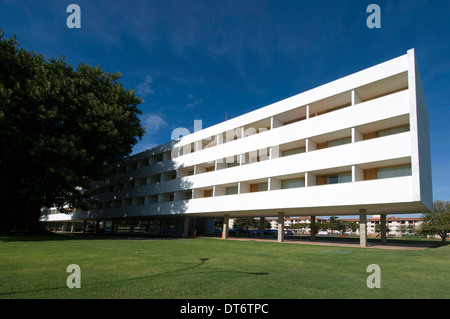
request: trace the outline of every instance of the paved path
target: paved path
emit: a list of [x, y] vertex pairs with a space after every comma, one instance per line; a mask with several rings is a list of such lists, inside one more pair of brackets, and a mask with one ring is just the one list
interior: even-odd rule
[[[433, 246], [435, 243], [404, 243], [406, 244], [398, 243], [389, 243], [386, 245], [382, 245], [379, 243], [373, 243], [369, 242], [367, 248], [383, 249], [400, 250], [424, 250]], [[307, 240], [289, 239], [285, 239], [283, 243], [298, 244], [312, 245], [325, 246], [335, 246], [342, 247], [361, 248], [359, 242], [343, 241], [342, 242], [321, 240], [313, 242]], [[277, 239], [264, 239], [244, 237], [238, 238], [234, 237], [230, 237], [226, 240], [252, 241], [274, 242], [278, 242]], [[220, 239], [222, 238], [217, 237], [213, 238]], [[207, 238], [212, 238], [210, 237], [204, 237]]]

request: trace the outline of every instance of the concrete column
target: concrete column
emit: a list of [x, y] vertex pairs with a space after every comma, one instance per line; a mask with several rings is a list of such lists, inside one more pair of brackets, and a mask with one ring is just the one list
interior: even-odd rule
[[314, 242], [315, 240], [315, 236], [316, 238], [315, 229], [316, 225], [315, 224], [315, 216], [311, 216], [311, 220], [310, 225], [311, 233], [310, 240]]
[[356, 91], [357, 90], [352, 90], [351, 95], [352, 105], [355, 105], [362, 102], [362, 100]]
[[386, 222], [386, 214], [381, 214], [380, 217], [380, 225], [381, 239], [381, 243], [382, 245], [386, 245], [387, 244], [386, 229], [387, 231]]
[[278, 217], [278, 242], [283, 242], [284, 240], [284, 214], [283, 212], [279, 212]]
[[316, 175], [312, 173], [308, 172], [306, 172], [305, 175], [305, 187], [315, 186], [316, 184]]
[[353, 165], [352, 168], [352, 182], [360, 181], [364, 180], [364, 170], [359, 167], [355, 165]]
[[229, 218], [229, 214], [225, 214], [224, 216], [222, 232], [222, 239], [226, 239], [228, 238], [228, 234]]
[[281, 121], [275, 117], [271, 117], [271, 129], [277, 128], [283, 126], [283, 122]]
[[264, 237], [265, 221], [265, 217], [260, 217], [259, 230], [259, 238], [263, 239]]
[[114, 219], [112, 219], [111, 224], [111, 234], [114, 234], [116, 231], [116, 220]]
[[134, 221], [132, 220], [130, 225], [130, 229], [129, 233], [134, 233]]
[[188, 237], [189, 233], [189, 223], [190, 221], [189, 216], [186, 216], [184, 221], [184, 225], [183, 236], [184, 238]]
[[268, 182], [268, 189], [269, 191], [281, 189], [281, 180], [271, 177], [269, 177]]
[[305, 149], [307, 153], [308, 152], [312, 151], [317, 150], [317, 144], [313, 141], [311, 139], [307, 138], [306, 141], [306, 145]]
[[354, 127], [353, 127], [351, 131], [352, 133], [352, 143], [359, 142], [357, 141], [362, 141], [363, 139], [363, 135], [359, 130]]
[[270, 159], [272, 159], [279, 158], [280, 156], [280, 152], [281, 154], [280, 150], [279, 145], [275, 145], [271, 147], [270, 148]]
[[360, 209], [360, 246], [363, 247], [367, 247], [367, 213], [365, 209]]

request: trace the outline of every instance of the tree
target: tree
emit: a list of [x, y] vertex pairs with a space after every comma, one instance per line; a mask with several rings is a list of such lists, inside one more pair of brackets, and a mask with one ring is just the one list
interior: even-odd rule
[[215, 219], [214, 220], [214, 225], [215, 229], [222, 229], [224, 220], [223, 218], [217, 218]]
[[422, 214], [423, 222], [421, 225], [420, 231], [422, 234], [433, 235], [438, 234], [445, 243], [447, 235], [450, 231], [450, 201], [445, 201], [435, 200], [433, 204], [433, 211]]
[[333, 231], [338, 229], [339, 227], [340, 222], [339, 221], [336, 216], [331, 216], [328, 223], [328, 228]]
[[337, 231], [340, 233], [341, 233], [346, 230], [344, 229], [346, 228], [343, 222], [337, 219], [339, 218], [335, 216], [331, 216], [329, 221], [328, 224], [328, 228], [332, 230], [333, 231]]
[[407, 236], [411, 234], [414, 234], [415, 229], [413, 225], [401, 225], [399, 228], [401, 236]]
[[355, 233], [359, 227], [359, 224], [355, 222], [347, 221], [341, 221], [345, 230], [345, 231], [349, 231], [352, 235], [354, 231]]
[[269, 220], [265, 219], [264, 224], [264, 229], [271, 229], [271, 222], [270, 224]]
[[253, 218], [237, 218], [234, 223], [234, 228], [238, 229], [240, 229], [238, 228], [247, 230], [250, 229], [255, 229], [259, 227], [259, 223]]
[[[375, 232], [377, 233], [381, 233], [381, 224], [379, 223], [378, 222], [375, 226]], [[390, 231], [390, 229], [387, 225], [386, 227], [386, 233], [389, 233]]]
[[136, 107], [144, 101], [134, 95], [134, 91], [125, 89], [119, 81], [121, 73], [105, 73], [99, 66], [93, 67], [81, 63], [76, 70], [65, 62], [64, 57], [47, 60], [41, 55], [18, 48], [19, 44], [14, 36], [3, 40], [4, 32], [0, 29], [0, 200], [2, 211], [0, 230], [30, 230], [38, 228], [41, 207], [56, 207], [62, 212], [85, 207], [85, 198], [90, 195], [83, 190], [88, 188], [93, 180], [99, 180], [108, 175], [114, 164], [128, 156], [133, 147], [145, 132], [137, 115], [142, 112]]

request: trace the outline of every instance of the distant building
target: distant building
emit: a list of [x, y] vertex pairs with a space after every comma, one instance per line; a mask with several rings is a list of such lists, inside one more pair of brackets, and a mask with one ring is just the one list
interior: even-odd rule
[[[390, 236], [400, 236], [404, 235], [413, 234], [417, 232], [423, 222], [423, 218], [413, 217], [400, 217], [392, 216], [386, 218], [386, 223], [388, 230], [387, 234]], [[378, 234], [377, 227], [380, 223], [380, 215], [373, 215], [372, 218], [367, 218], [367, 231], [369, 235], [373, 235]], [[339, 219], [339, 220], [352, 222], [359, 223], [359, 219]], [[357, 231], [356, 234], [360, 234]]]
[[[311, 222], [311, 217], [307, 216], [300, 216], [298, 217], [286, 217], [284, 220], [284, 227], [288, 227], [292, 225], [300, 225], [302, 224], [309, 225], [302, 230], [310, 232]], [[278, 218], [267, 218], [270, 223], [271, 227], [271, 229], [278, 229]], [[328, 220], [324, 218], [316, 217], [315, 219], [315, 223], [324, 223], [328, 222]]]

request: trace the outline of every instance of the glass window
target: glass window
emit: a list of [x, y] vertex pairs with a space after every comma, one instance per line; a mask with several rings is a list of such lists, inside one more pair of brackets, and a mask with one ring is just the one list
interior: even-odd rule
[[328, 177], [328, 184], [333, 184], [351, 182], [352, 180], [352, 176], [351, 172], [347, 172], [343, 173], [330, 175]]
[[227, 187], [226, 190], [226, 195], [229, 195], [238, 194], [238, 186], [234, 186], [232, 187]]
[[384, 130], [380, 131], [377, 132], [377, 137], [381, 137], [404, 132], [411, 130], [409, 125], [404, 125], [406, 126], [397, 127]]
[[282, 152], [282, 156], [286, 156], [293, 155], [305, 152], [305, 147], [299, 147], [301, 148], [290, 149], [292, 150], [287, 150]]
[[268, 189], [268, 183], [259, 183], [261, 184], [257, 184], [257, 190], [258, 192], [263, 191], [267, 191]]
[[347, 137], [347, 138], [338, 139], [338, 140], [329, 141], [328, 143], [328, 147], [331, 147], [351, 143], [351, 137]]
[[411, 170], [411, 166], [409, 163], [408, 165], [404, 165], [391, 167], [379, 168], [377, 170], [377, 178], [380, 179], [394, 177], [409, 176], [412, 174]]
[[305, 186], [305, 182], [304, 178], [299, 178], [295, 179], [283, 180], [281, 183], [281, 188], [284, 189], [294, 188], [303, 187]]
[[212, 195], [213, 191], [211, 190], [205, 190], [204, 193], [204, 197], [212, 197]]

